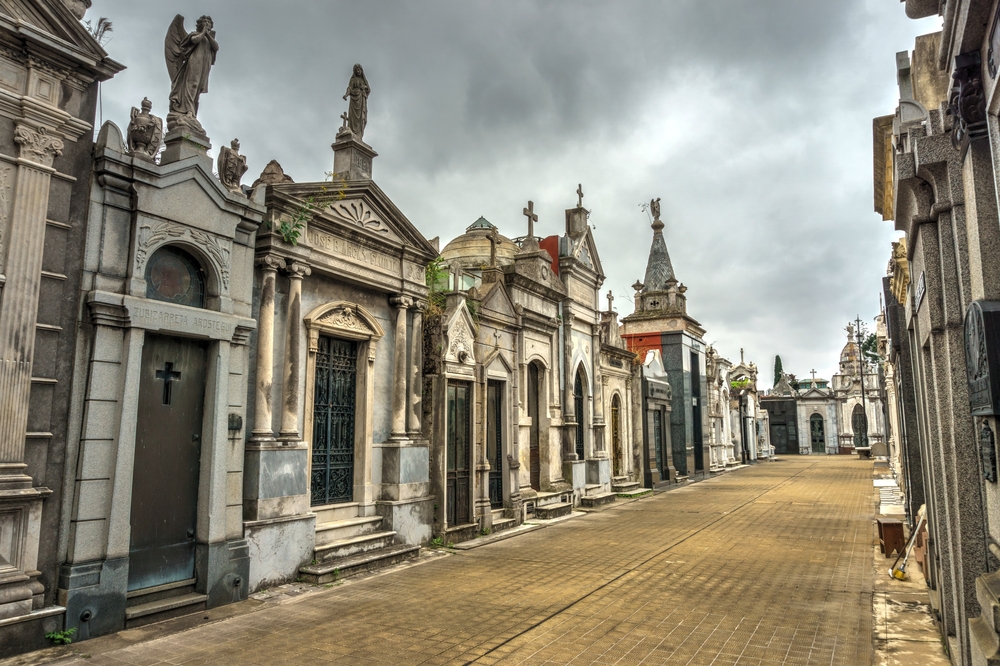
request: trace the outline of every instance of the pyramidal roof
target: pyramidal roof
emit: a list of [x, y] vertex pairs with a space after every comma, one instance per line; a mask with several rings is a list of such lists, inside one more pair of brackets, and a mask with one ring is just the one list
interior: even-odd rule
[[652, 225], [654, 232], [653, 239], [647, 264], [642, 292], [665, 291], [668, 282], [676, 279], [662, 231], [664, 224], [657, 218]]

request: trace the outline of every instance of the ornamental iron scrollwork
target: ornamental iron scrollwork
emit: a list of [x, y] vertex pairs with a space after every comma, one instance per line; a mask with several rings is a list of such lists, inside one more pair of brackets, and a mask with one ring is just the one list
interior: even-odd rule
[[997, 483], [997, 466], [995, 438], [994, 434], [987, 420], [983, 418], [982, 425], [982, 429], [980, 435], [980, 450], [983, 469], [983, 475], [984, 479], [992, 483]]

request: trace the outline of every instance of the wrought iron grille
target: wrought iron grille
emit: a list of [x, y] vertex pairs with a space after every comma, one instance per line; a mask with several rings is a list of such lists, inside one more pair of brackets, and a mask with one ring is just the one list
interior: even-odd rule
[[312, 449], [311, 502], [313, 506], [353, 501], [356, 364], [357, 346], [355, 342], [320, 336], [317, 350], [314, 410], [314, 423]]
[[502, 386], [499, 382], [489, 381], [487, 389], [488, 430], [487, 435], [487, 448], [490, 466], [489, 477], [489, 497], [492, 508], [503, 508], [503, 500], [502, 413]]
[[577, 423], [576, 428], [576, 452], [578, 460], [584, 460], [585, 455], [584, 434], [584, 407], [582, 379], [580, 374], [577, 372], [574, 388], [574, 394], [576, 418]]

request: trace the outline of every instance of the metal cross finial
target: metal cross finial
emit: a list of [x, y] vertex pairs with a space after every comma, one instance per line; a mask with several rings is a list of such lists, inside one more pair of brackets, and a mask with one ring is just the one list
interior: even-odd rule
[[528, 238], [530, 239], [534, 238], [534, 231], [533, 224], [538, 220], [538, 216], [533, 211], [533, 201], [529, 201], [527, 207], [523, 209], [523, 215], [528, 218]]
[[582, 209], [582, 204], [583, 196], [584, 196], [582, 188], [582, 184], [578, 184], [578, 188], [576, 192], [578, 195], [578, 207]]
[[816, 376], [816, 372], [818, 372], [814, 369], [811, 370], [811, 371], [813, 382], [815, 382]]
[[608, 306], [608, 310], [609, 312], [613, 312], [613, 304], [614, 298], [612, 290], [609, 290], [607, 294]]
[[155, 374], [156, 378], [162, 380], [164, 383], [162, 404], [167, 405], [171, 405], [171, 384], [174, 382], [179, 382], [181, 378], [181, 372], [173, 370], [174, 364], [171, 362], [166, 362], [163, 370], [157, 370]]

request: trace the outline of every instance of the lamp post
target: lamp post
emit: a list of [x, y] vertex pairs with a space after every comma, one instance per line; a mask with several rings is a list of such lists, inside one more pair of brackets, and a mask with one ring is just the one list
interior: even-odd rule
[[862, 446], [868, 446], [868, 424], [866, 402], [866, 395], [864, 379], [865, 371], [865, 364], [864, 353], [862, 347], [862, 323], [858, 314], [856, 318], [856, 329], [855, 333], [858, 347], [860, 376], [861, 382], [861, 394], [863, 413], [863, 424], [864, 430], [860, 441]]

